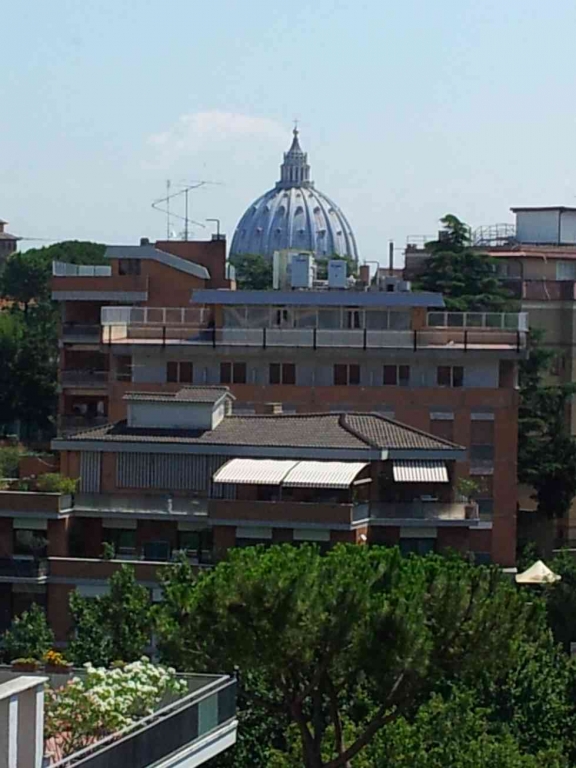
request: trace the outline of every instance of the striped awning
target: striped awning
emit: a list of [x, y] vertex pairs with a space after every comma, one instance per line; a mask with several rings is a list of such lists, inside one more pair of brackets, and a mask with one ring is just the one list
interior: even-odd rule
[[288, 473], [283, 482], [284, 487], [307, 487], [343, 489], [348, 488], [356, 477], [368, 464], [364, 462], [335, 462], [301, 461]]
[[424, 460], [393, 461], [393, 477], [395, 482], [440, 483], [448, 483], [449, 479], [446, 464], [442, 461]]
[[297, 461], [262, 459], [243, 459], [237, 458], [229, 461], [214, 474], [213, 483], [251, 484], [280, 485], [287, 487], [309, 487], [343, 489], [348, 488], [356, 477], [368, 464], [364, 462], [341, 462]]
[[290, 460], [282, 460], [237, 458], [229, 461], [216, 472], [213, 477], [213, 482], [217, 483], [279, 485], [287, 474], [298, 462]]

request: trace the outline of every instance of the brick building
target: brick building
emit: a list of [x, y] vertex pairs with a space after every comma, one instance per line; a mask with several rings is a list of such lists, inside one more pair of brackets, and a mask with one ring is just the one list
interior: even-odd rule
[[[137, 578], [158, 595], [158, 570], [180, 550], [200, 567], [211, 564], [232, 546], [311, 541], [325, 548], [337, 542], [399, 544], [405, 552], [443, 551], [449, 548], [472, 553], [479, 562], [496, 561], [508, 566], [514, 559], [514, 541], [508, 537], [514, 526], [514, 508], [496, 518], [459, 495], [456, 481], [467, 469], [467, 450], [455, 443], [399, 423], [380, 414], [362, 412], [241, 415], [230, 414], [233, 397], [227, 388], [190, 386], [171, 394], [134, 392], [126, 395], [127, 420], [56, 439], [53, 447], [60, 452], [62, 472], [81, 481], [75, 498], [54, 494], [0, 492], [0, 513], [3, 573], [0, 577], [0, 611], [6, 624], [10, 614], [33, 600], [44, 603], [59, 641], [65, 641], [68, 625], [68, 596], [75, 587], [85, 596], [101, 594], [106, 588], [106, 580], [123, 561], [135, 564]], [[35, 538], [44, 541], [44, 549], [28, 560], [20, 559]], [[103, 559], [105, 543], [114, 550], [114, 559]]]

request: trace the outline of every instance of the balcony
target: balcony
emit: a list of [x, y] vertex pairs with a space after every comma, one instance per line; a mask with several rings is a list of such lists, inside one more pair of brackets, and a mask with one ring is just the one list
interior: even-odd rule
[[21, 559], [13, 557], [0, 558], [0, 580], [15, 580], [13, 579], [32, 581], [45, 580], [49, 572], [49, 568], [48, 561], [44, 559], [37, 560], [31, 559]]
[[68, 301], [114, 301], [125, 302], [146, 301], [148, 297], [148, 277], [143, 275], [113, 275], [110, 266], [90, 266], [66, 264], [53, 262], [53, 274], [51, 284], [53, 300]]
[[208, 500], [203, 498], [196, 498], [172, 496], [165, 494], [149, 495], [115, 494], [94, 494], [80, 493], [75, 496], [74, 506], [76, 511], [87, 512], [104, 516], [117, 514], [132, 514], [142, 516], [148, 516], [153, 515], [178, 518], [195, 518], [202, 522], [206, 520]]
[[106, 389], [108, 383], [109, 371], [100, 371], [89, 369], [69, 369], [61, 372], [60, 382], [63, 387], [78, 387], [94, 389]]
[[385, 523], [391, 520], [400, 520], [404, 521], [419, 520], [450, 521], [470, 521], [478, 519], [476, 507], [462, 502], [442, 503], [444, 502], [418, 500], [411, 502], [370, 502], [370, 520], [376, 524], [380, 521]]
[[[178, 675], [186, 684], [186, 692], [172, 695], [150, 714], [136, 720], [122, 729], [103, 737], [95, 735], [95, 741], [86, 747], [60, 759], [58, 739], [44, 742], [42, 731], [44, 698], [39, 694], [47, 681], [54, 689], [63, 684], [62, 680], [44, 676], [42, 672], [30, 674], [1, 669], [0, 674], [0, 699], [3, 705], [7, 699], [14, 700], [19, 712], [27, 713], [26, 717], [12, 717], [12, 707], [0, 706], [0, 730], [7, 738], [0, 740], [0, 765], [20, 766], [26, 768], [42, 764], [54, 768], [147, 768], [160, 765], [164, 768], [179, 768], [202, 765], [235, 744], [237, 731], [236, 706], [236, 679], [226, 675]], [[74, 670], [74, 676], [82, 677], [85, 670]]]
[[225, 327], [215, 328], [189, 322], [184, 310], [173, 321], [167, 310], [150, 308], [130, 308], [104, 307], [102, 311], [103, 343], [127, 345], [228, 347], [335, 349], [339, 348], [372, 349], [405, 349], [413, 351], [446, 348], [464, 350], [498, 349], [518, 352], [526, 348], [527, 317], [525, 313], [465, 313], [429, 312], [426, 327], [410, 330], [376, 330], [365, 328], [350, 328], [242, 327]]
[[59, 418], [58, 429], [58, 436], [60, 437], [73, 435], [74, 433], [95, 427], [107, 425], [110, 421], [107, 416], [101, 416], [93, 417], [78, 415], [64, 415]]
[[0, 511], [4, 513], [9, 513], [16, 517], [24, 515], [37, 516], [58, 516], [59, 514], [72, 508], [72, 497], [68, 494], [20, 491], [0, 491]]
[[102, 328], [99, 324], [85, 324], [69, 322], [63, 324], [61, 337], [64, 342], [69, 343], [98, 344], [100, 341]]
[[308, 523], [314, 523], [326, 525], [351, 524], [354, 520], [367, 518], [367, 505], [360, 505], [356, 508], [353, 503], [308, 503], [293, 501], [248, 501], [211, 499], [209, 503], [209, 520], [214, 524], [218, 521], [267, 522], [279, 522], [291, 524]]
[[167, 566], [169, 562], [159, 562], [133, 559], [129, 558], [108, 559], [69, 557], [50, 557], [49, 562], [49, 572], [51, 580], [79, 581], [84, 579], [106, 583], [123, 565], [128, 565], [134, 569], [135, 577], [138, 581], [153, 584], [159, 582], [159, 571]]

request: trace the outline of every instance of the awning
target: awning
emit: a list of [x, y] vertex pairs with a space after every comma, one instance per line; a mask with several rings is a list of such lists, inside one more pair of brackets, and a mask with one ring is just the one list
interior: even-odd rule
[[214, 474], [212, 482], [219, 483], [281, 485], [289, 487], [348, 488], [361, 470], [369, 465], [365, 462], [338, 462], [298, 461], [263, 459], [251, 459], [237, 458], [229, 461]]
[[335, 462], [301, 461], [288, 473], [283, 482], [284, 487], [307, 487], [344, 489], [350, 487], [355, 477], [369, 464], [364, 462]]
[[410, 461], [393, 461], [393, 477], [395, 482], [449, 483], [447, 467], [443, 461], [423, 460], [416, 460]]
[[522, 573], [516, 575], [515, 579], [518, 584], [536, 584], [540, 585], [553, 583], [557, 581], [561, 580], [561, 576], [555, 573], [550, 569], [540, 560], [535, 562], [532, 566]]
[[299, 462], [288, 460], [256, 459], [237, 458], [229, 461], [216, 472], [213, 477], [213, 482], [218, 483], [249, 484], [279, 485], [287, 473]]

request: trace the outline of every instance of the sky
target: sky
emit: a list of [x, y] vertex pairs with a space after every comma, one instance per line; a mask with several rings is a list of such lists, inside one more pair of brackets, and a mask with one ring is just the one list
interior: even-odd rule
[[[292, 0], [286, 3], [257, 0], [23, 0], [2, 3], [0, 24], [0, 217], [10, 222], [9, 230], [26, 238], [23, 248], [63, 239], [84, 239], [121, 244], [166, 237], [166, 217], [150, 206], [165, 193], [168, 178], [175, 192], [190, 182], [210, 181], [188, 195], [193, 238], [209, 238], [213, 225], [206, 218], [218, 218], [230, 242], [238, 218], [255, 198], [273, 186], [296, 117], [316, 185], [342, 208], [355, 231], [361, 259], [386, 261], [389, 240], [394, 240], [398, 261], [408, 236], [435, 233], [440, 216], [452, 212], [473, 226], [512, 221], [511, 205], [576, 205], [576, 154], [573, 150], [576, 125], [576, 4], [571, 0], [475, 0]], [[183, 213], [183, 197], [173, 203], [173, 211]], [[171, 230], [180, 233], [183, 226], [174, 219]]]

